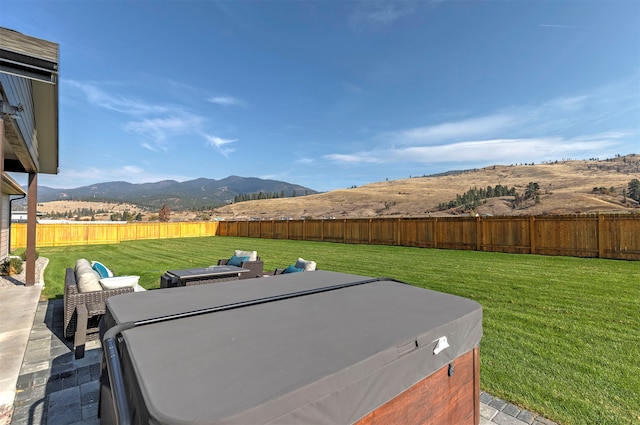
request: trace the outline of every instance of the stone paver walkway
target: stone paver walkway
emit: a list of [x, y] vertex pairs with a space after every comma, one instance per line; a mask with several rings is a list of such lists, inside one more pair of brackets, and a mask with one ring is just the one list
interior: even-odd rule
[[512, 404], [508, 403], [481, 390], [480, 397], [480, 410], [481, 416], [480, 425], [557, 425], [556, 423], [526, 410], [522, 410]]
[[53, 425], [76, 424], [99, 424], [98, 413], [100, 362], [101, 351], [98, 342], [94, 341], [87, 344], [84, 358], [76, 360], [71, 343], [62, 338], [63, 318], [63, 300], [53, 300], [49, 302], [39, 302], [22, 367], [17, 381], [14, 408], [11, 424], [49, 424]]
[[[98, 341], [87, 343], [85, 358], [75, 360], [71, 343], [62, 338], [63, 301], [58, 300], [39, 302], [21, 370], [18, 378], [14, 408], [11, 424], [19, 425], [28, 424], [54, 425], [77, 424], [99, 424], [98, 411], [100, 363], [101, 349]], [[494, 397], [481, 391], [481, 425], [555, 425], [555, 423]]]

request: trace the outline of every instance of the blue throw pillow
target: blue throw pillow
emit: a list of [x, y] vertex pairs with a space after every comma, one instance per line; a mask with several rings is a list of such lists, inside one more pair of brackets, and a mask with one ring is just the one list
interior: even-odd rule
[[101, 278], [106, 278], [110, 277], [109, 271], [102, 263], [95, 261], [92, 266], [93, 270], [95, 270]]
[[283, 272], [283, 274], [288, 273], [302, 272], [305, 270], [302, 268], [298, 268], [293, 265], [289, 265]]
[[249, 257], [241, 257], [233, 255], [229, 260], [228, 259], [227, 265], [240, 267], [243, 262], [249, 261]]

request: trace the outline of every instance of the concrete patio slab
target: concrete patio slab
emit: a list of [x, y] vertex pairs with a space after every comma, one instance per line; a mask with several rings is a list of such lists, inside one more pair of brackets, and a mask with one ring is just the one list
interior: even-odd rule
[[41, 294], [42, 286], [38, 285], [28, 287], [17, 285], [13, 287], [1, 288], [0, 295], [0, 412], [5, 412], [0, 414], [0, 424], [6, 414], [14, 403], [16, 385], [31, 332], [39, 299]]

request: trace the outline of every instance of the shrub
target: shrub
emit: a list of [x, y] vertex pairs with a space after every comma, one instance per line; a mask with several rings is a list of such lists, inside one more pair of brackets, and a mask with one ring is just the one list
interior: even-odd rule
[[6, 258], [4, 262], [0, 266], [0, 274], [5, 275], [11, 275], [20, 274], [23, 270], [23, 263], [21, 259], [17, 257], [13, 257], [9, 258]]
[[[22, 261], [26, 261], [26, 250], [20, 253], [20, 258]], [[35, 259], [38, 259], [39, 257], [39, 253], [36, 249], [35, 254]]]

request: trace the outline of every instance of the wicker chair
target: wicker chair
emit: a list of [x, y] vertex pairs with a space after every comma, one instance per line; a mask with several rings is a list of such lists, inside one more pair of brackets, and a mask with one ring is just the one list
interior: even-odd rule
[[[293, 265], [295, 267], [299, 269], [308, 270], [310, 271], [317, 270], [317, 264], [313, 261], [308, 261], [301, 258], [298, 258], [297, 262]], [[269, 274], [274, 276], [277, 275], [284, 274], [287, 269], [288, 268], [276, 268], [273, 273], [274, 274]]]
[[[134, 288], [130, 287], [124, 288], [86, 292], [80, 292], [76, 283], [76, 278], [74, 268], [67, 268], [65, 276], [64, 295], [64, 336], [69, 339], [74, 337], [77, 326], [77, 307], [80, 305], [89, 305], [103, 303], [109, 297], [125, 293], [134, 292]], [[87, 340], [93, 340], [98, 338], [98, 332], [87, 334]]]
[[[240, 267], [250, 270], [248, 272], [240, 274], [240, 279], [246, 279], [250, 278], [263, 277], [264, 262], [259, 257], [254, 261], [246, 261], [241, 263]], [[217, 265], [227, 265], [228, 259], [219, 259]]]

